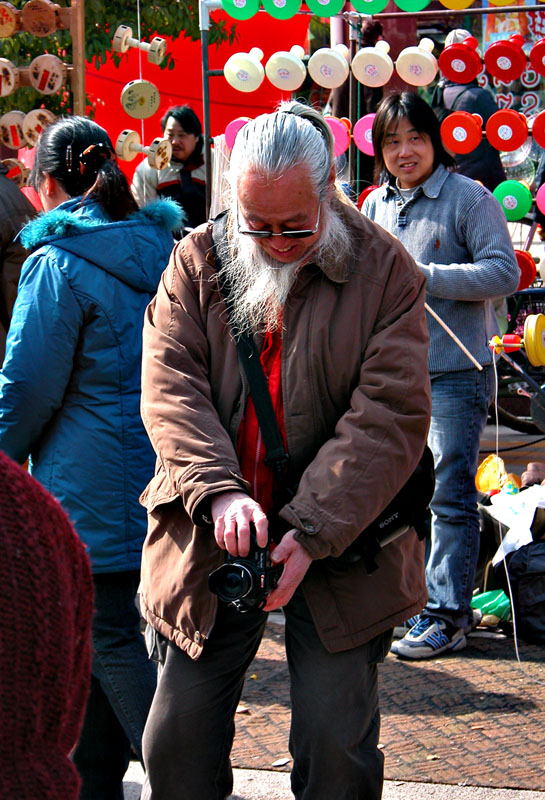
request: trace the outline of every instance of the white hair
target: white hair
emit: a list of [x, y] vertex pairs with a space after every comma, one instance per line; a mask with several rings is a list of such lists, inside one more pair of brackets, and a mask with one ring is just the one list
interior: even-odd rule
[[251, 171], [265, 178], [278, 177], [301, 165], [305, 168], [321, 202], [326, 196], [331, 168], [334, 161], [334, 138], [329, 126], [318, 110], [304, 104], [293, 101], [281, 104], [276, 112], [261, 115], [245, 124], [239, 131], [236, 137], [230, 159], [230, 165], [226, 178], [230, 186], [232, 198], [236, 194], [238, 181], [243, 172]]

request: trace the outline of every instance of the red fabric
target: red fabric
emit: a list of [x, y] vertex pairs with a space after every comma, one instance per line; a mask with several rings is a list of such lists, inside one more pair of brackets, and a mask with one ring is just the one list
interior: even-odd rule
[[[265, 465], [264, 460], [266, 455], [252, 399], [249, 395], [244, 418], [239, 429], [237, 445], [239, 460], [243, 476], [251, 484], [251, 495], [261, 506], [266, 514], [274, 506], [275, 471]], [[277, 421], [285, 444], [286, 440], [281, 383], [281, 360], [282, 344], [281, 331], [266, 333], [260, 360], [268, 380], [269, 389]]]
[[6, 800], [78, 800], [81, 781], [69, 754], [78, 741], [87, 699], [91, 667], [91, 623], [93, 611], [93, 589], [89, 559], [66, 514], [56, 500], [22, 468], [0, 451], [0, 611], [2, 615], [0, 630], [0, 797]]

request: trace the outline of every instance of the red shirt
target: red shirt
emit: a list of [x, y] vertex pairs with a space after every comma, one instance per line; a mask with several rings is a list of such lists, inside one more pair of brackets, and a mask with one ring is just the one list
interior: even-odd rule
[[[237, 448], [239, 460], [243, 476], [251, 485], [251, 495], [267, 514], [274, 505], [275, 479], [275, 471], [266, 465], [264, 461], [266, 455], [251, 394], [248, 398], [244, 417], [238, 432]], [[281, 382], [281, 362], [282, 342], [281, 331], [266, 332], [260, 360], [268, 380], [268, 385], [278, 425], [285, 445], [286, 441]]]

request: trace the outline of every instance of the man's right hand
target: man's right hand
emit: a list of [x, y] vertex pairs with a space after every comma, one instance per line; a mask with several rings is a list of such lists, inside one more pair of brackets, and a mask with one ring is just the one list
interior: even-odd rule
[[248, 555], [250, 547], [250, 521], [255, 525], [257, 544], [261, 547], [265, 547], [268, 540], [268, 523], [267, 518], [259, 504], [243, 492], [234, 491], [221, 493], [213, 496], [211, 500], [211, 511], [214, 524], [214, 533], [216, 541], [219, 547], [228, 551], [231, 555], [244, 557]]

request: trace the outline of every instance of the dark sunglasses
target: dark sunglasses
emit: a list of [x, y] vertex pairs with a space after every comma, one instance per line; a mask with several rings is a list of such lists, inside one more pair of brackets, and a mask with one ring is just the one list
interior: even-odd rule
[[279, 233], [274, 233], [268, 230], [257, 230], [241, 228], [239, 218], [239, 206], [237, 197], [236, 206], [236, 214], [237, 232], [257, 239], [263, 239], [275, 236], [280, 236], [285, 238], [298, 239], [307, 238], [316, 234], [319, 226], [321, 206], [319, 206], [316, 223], [314, 229], [292, 230], [288, 229]]

